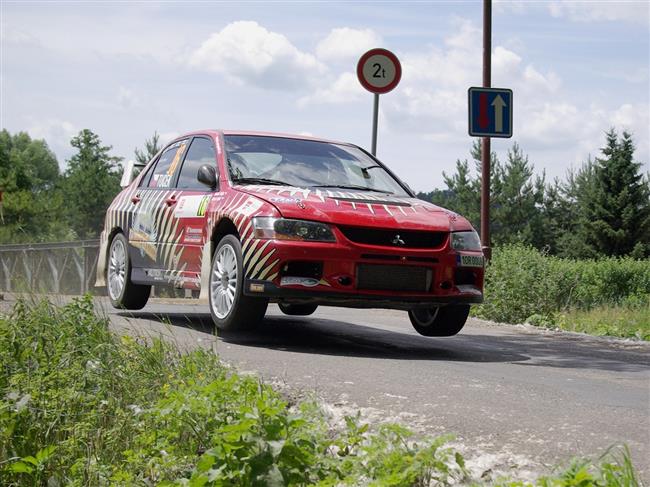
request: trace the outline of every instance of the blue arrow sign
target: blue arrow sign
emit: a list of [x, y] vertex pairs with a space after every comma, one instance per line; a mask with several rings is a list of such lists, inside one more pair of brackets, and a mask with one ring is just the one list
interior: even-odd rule
[[488, 137], [499, 137], [508, 138], [512, 136], [513, 93], [511, 89], [489, 88], [472, 87], [468, 89], [469, 136]]

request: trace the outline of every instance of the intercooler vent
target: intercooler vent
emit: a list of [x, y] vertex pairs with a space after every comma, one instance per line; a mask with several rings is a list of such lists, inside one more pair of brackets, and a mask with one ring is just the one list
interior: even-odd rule
[[394, 265], [368, 264], [359, 264], [357, 267], [357, 289], [363, 290], [399, 291], [412, 292], [427, 292], [431, 289], [432, 277], [432, 270], [425, 267]]

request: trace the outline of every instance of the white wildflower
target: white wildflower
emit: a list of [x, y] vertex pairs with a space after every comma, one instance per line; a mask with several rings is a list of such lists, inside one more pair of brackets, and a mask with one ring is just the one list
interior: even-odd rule
[[27, 405], [31, 399], [31, 395], [30, 394], [26, 394], [16, 403], [15, 407], [17, 412], [19, 412], [23, 410], [23, 409], [27, 407]]
[[127, 408], [132, 410], [132, 411], [136, 416], [142, 413], [143, 411], [143, 409], [137, 405], [133, 404], [129, 405], [128, 404]]

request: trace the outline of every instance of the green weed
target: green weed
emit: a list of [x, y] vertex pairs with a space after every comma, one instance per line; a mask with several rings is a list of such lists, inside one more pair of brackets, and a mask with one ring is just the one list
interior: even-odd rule
[[[307, 402], [292, 406], [276, 391], [250, 376], [243, 377], [222, 366], [215, 354], [200, 349], [183, 355], [172, 345], [155, 339], [147, 343], [130, 337], [116, 337], [109, 331], [107, 321], [94, 313], [91, 297], [85, 297], [60, 308], [45, 302], [30, 304], [20, 301], [10, 316], [0, 317], [0, 485], [9, 486], [250, 486], [303, 485], [407, 486], [452, 485], [471, 483], [462, 456], [445, 445], [449, 437], [421, 438], [400, 425], [386, 424], [371, 428], [357, 417], [347, 417], [344, 428], [332, 429], [317, 404]], [[597, 467], [589, 462], [539, 481], [538, 485], [577, 486], [638, 485], [627, 451], [619, 459], [602, 461]]]
[[530, 247], [512, 245], [495, 249], [493, 257], [486, 270], [485, 293], [485, 304], [475, 307], [472, 312], [479, 317], [507, 323], [529, 323], [541, 326], [555, 327], [595, 334], [641, 338], [646, 339], [650, 333], [650, 321], [648, 317], [650, 302], [650, 260], [637, 260], [630, 258], [610, 258], [595, 260], [573, 260], [549, 256]]

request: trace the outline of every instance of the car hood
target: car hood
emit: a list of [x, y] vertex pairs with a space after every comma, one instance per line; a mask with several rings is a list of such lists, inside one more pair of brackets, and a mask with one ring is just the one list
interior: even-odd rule
[[436, 231], [445, 231], [470, 230], [472, 227], [466, 219], [456, 213], [418, 199], [409, 197], [397, 197], [368, 191], [321, 189], [264, 185], [243, 185], [234, 187], [240, 191], [253, 195], [275, 206], [285, 218], [312, 220], [338, 225], [346, 225]]

